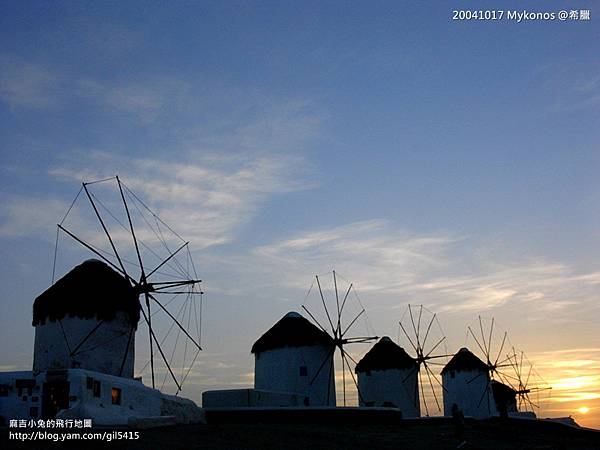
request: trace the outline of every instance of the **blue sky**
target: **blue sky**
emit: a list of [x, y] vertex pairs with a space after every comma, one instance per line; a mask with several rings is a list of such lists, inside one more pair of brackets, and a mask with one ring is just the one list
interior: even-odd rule
[[[553, 360], [550, 351], [583, 363], [575, 374], [550, 365], [544, 369], [557, 381], [582, 377], [584, 400], [598, 409], [600, 355], [597, 331], [600, 233], [599, 190], [600, 25], [590, 2], [500, 2], [487, 8], [551, 11], [592, 8], [590, 22], [452, 22], [452, 2], [285, 2], [53, 2], [2, 2], [0, 18], [0, 247], [5, 261], [0, 292], [3, 309], [0, 337], [16, 343], [0, 357], [1, 366], [29, 367], [34, 329], [28, 328], [31, 300], [50, 283], [55, 227], [82, 181], [117, 173], [192, 243], [207, 293], [204, 355], [188, 395], [198, 400], [200, 389], [251, 382], [250, 343], [287, 311], [299, 308], [313, 275], [335, 268], [356, 283], [376, 333], [394, 335], [405, 303], [423, 303], [442, 313], [451, 347], [463, 346], [465, 329], [479, 314], [497, 317], [521, 347], [542, 361]], [[569, 414], [581, 403], [555, 401], [556, 414]], [[461, 2], [460, 7], [482, 8], [481, 2]]]

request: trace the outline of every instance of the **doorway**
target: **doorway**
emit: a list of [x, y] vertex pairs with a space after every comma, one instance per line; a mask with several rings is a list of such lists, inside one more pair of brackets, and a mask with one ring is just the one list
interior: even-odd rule
[[67, 381], [51, 381], [43, 384], [42, 411], [42, 418], [54, 418], [60, 410], [69, 408], [69, 388], [70, 383]]

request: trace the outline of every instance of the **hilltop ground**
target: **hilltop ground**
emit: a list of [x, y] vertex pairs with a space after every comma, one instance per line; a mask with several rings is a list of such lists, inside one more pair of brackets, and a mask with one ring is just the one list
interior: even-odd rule
[[[1, 429], [2, 437], [0, 448], [42, 448], [46, 449], [77, 448], [140, 449], [304, 449], [314, 449], [454, 449], [459, 444], [451, 421], [404, 421], [396, 424], [343, 425], [307, 424], [224, 424], [178, 426], [141, 430], [139, 440], [114, 440], [110, 442], [86, 441], [84, 446], [82, 441], [67, 443], [56, 443], [47, 441], [27, 444], [8, 441], [8, 428]], [[561, 424], [529, 421], [501, 421], [496, 419], [484, 421], [467, 420], [464, 435], [466, 443], [462, 448], [467, 449], [522, 449], [543, 450], [600, 449], [600, 432], [573, 428]]]

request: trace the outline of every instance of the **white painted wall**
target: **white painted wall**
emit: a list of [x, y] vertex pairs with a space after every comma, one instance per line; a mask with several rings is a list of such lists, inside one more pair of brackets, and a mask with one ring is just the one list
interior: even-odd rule
[[[126, 425], [130, 417], [160, 416], [161, 412], [161, 392], [143, 385], [141, 381], [109, 375], [92, 371], [77, 369], [68, 370], [68, 378], [70, 385], [70, 395], [75, 396], [76, 400], [70, 402], [70, 409], [59, 412], [57, 417], [64, 418], [92, 418], [95, 425]], [[87, 376], [100, 382], [100, 397], [94, 397], [92, 389], [87, 389]], [[121, 388], [121, 405], [112, 405], [112, 388]]]
[[[358, 372], [358, 384], [362, 399], [359, 406], [371, 406], [382, 407], [387, 402], [391, 403], [401, 410], [404, 417], [420, 417], [419, 393], [417, 389], [416, 396], [416, 405], [413, 400], [415, 397], [415, 387], [418, 381], [418, 371], [411, 369], [389, 369], [385, 370], [374, 370], [367, 372]], [[373, 402], [372, 406], [369, 402]]]
[[[71, 359], [69, 348], [73, 351], [78, 345], [98, 323], [97, 319], [83, 319], [76, 317], [66, 317], [61, 320], [64, 336], [59, 321], [53, 322], [47, 319], [45, 324], [35, 326], [35, 337], [33, 369], [34, 373], [46, 370], [81, 368], [118, 376], [129, 337], [130, 326], [123, 311], [118, 311], [114, 320], [102, 323], [89, 339], [79, 348], [76, 354]], [[134, 365], [135, 331], [129, 343], [129, 348], [121, 376], [133, 378]], [[68, 344], [65, 342], [65, 334]]]
[[[94, 425], [127, 425], [131, 419], [165, 416], [175, 416], [176, 423], [195, 423], [202, 420], [202, 411], [191, 400], [163, 394], [159, 391], [146, 386], [140, 381], [130, 378], [119, 377], [81, 369], [70, 369], [65, 372], [69, 386], [69, 408], [62, 410], [57, 414], [57, 418], [92, 419]], [[0, 384], [9, 384], [11, 388], [7, 397], [0, 397], [0, 415], [7, 421], [11, 419], [21, 419], [40, 418], [42, 413], [43, 387], [49, 375], [45, 370], [35, 376], [36, 386], [26, 400], [17, 395], [17, 390], [14, 385], [16, 379], [33, 378], [32, 372], [8, 372], [0, 373]], [[88, 377], [100, 382], [100, 396], [95, 397], [93, 389], [88, 388], [87, 381]], [[121, 389], [121, 405], [112, 403], [112, 388]], [[38, 415], [34, 417], [30, 416], [30, 406], [38, 406]], [[35, 402], [31, 397], [38, 397]]]
[[[335, 370], [330, 368], [334, 362], [330, 347], [322, 345], [312, 345], [314, 346], [286, 347], [270, 350], [255, 354], [255, 389], [270, 391], [290, 393], [297, 393], [309, 398], [309, 406], [335, 406], [336, 402], [334, 376]], [[319, 368], [325, 359], [328, 359], [311, 386], [310, 381], [314, 378]], [[307, 376], [300, 376], [300, 366], [307, 366]], [[328, 399], [328, 388], [329, 390], [329, 402]]]
[[[71, 402], [71, 408], [60, 412], [57, 417], [70, 418], [93, 418], [96, 425], [126, 425], [133, 418], [141, 419], [147, 417], [155, 417], [169, 415], [174, 415], [177, 423], [192, 423], [198, 421], [201, 415], [200, 409], [189, 399], [162, 394], [159, 390], [148, 387], [138, 380], [114, 376], [96, 372], [78, 369], [69, 370], [70, 396], [76, 396], [78, 400]], [[101, 387], [100, 397], [94, 397], [92, 389], [87, 389], [87, 376], [100, 381]], [[112, 404], [112, 388], [121, 389], [121, 405]]]
[[[495, 403], [490, 386], [488, 386], [488, 376], [487, 372], [481, 372], [477, 370], [470, 370], [466, 371], [448, 371], [442, 375], [442, 383], [445, 389], [443, 393], [444, 399], [444, 416], [452, 416], [452, 406], [455, 402], [465, 415], [477, 418], [484, 418], [498, 415]], [[480, 372], [480, 376], [474, 379]], [[451, 376], [454, 372], [454, 378]]]

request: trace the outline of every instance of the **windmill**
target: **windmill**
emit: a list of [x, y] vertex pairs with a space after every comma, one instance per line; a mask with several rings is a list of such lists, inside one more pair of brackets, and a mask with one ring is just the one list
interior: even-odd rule
[[[451, 354], [448, 354], [445, 344], [446, 338], [437, 319], [437, 315], [422, 305], [413, 305], [409, 304], [399, 322], [399, 327], [404, 337], [414, 351], [415, 370], [419, 374], [414, 385], [409, 387], [413, 403], [417, 408], [422, 400], [426, 415], [429, 416], [429, 407], [426, 393], [431, 392], [433, 398], [438, 411], [443, 412], [439, 400], [437, 391], [445, 389], [431, 366], [443, 366]], [[414, 373], [410, 373], [402, 382], [407, 382]], [[433, 361], [442, 359], [444, 363]], [[429, 389], [425, 389], [425, 384], [429, 384]], [[425, 370], [426, 380], [421, 369]]]
[[[338, 349], [342, 368], [342, 381], [343, 405], [346, 406], [346, 369], [348, 370], [358, 393], [359, 401], [362, 397], [351, 364], [357, 365], [356, 361], [345, 349], [346, 345], [371, 342], [377, 340], [378, 336], [369, 335], [363, 336], [349, 336], [349, 333], [357, 323], [359, 318], [365, 318], [365, 309], [354, 288], [354, 284], [346, 281], [333, 270], [332, 275], [332, 283], [327, 291], [329, 295], [325, 295], [321, 278], [317, 274], [307, 293], [302, 308], [319, 328], [330, 336], [333, 344], [330, 353], [326, 356], [315, 374], [311, 379], [310, 384], [313, 384], [322, 370], [328, 370], [330, 375], [334, 372], [333, 361], [332, 357]], [[338, 277], [348, 286], [342, 291], [338, 291]], [[316, 305], [309, 306], [309, 300], [313, 292], [312, 299], [317, 298]], [[331, 395], [328, 387], [327, 398]], [[329, 368], [325, 367], [330, 360]], [[350, 320], [344, 320], [349, 316]], [[370, 328], [367, 321], [367, 329]]]
[[481, 352], [483, 362], [487, 369], [466, 382], [470, 384], [485, 374], [487, 378], [483, 390], [478, 401], [477, 408], [482, 405], [484, 398], [487, 398], [487, 404], [488, 414], [491, 414], [492, 408], [490, 401], [490, 396], [492, 396], [492, 386], [494, 382], [498, 382], [516, 391], [515, 384], [520, 379], [509, 370], [514, 368], [513, 354], [503, 352], [507, 346], [508, 342], [508, 335], [506, 331], [499, 330], [494, 318], [490, 321], [484, 321], [481, 316], [478, 316], [478, 325], [475, 332], [471, 326], [467, 326], [467, 337], [472, 337], [477, 347]]
[[[52, 282], [54, 283], [60, 261], [65, 265], [69, 259], [80, 258], [81, 254], [75, 249], [84, 250], [117, 273], [129, 284], [148, 331], [148, 363], [141, 368], [143, 373], [149, 365], [153, 389], [157, 386], [157, 377], [164, 374], [161, 388], [165, 386], [168, 376], [174, 385], [176, 395], [180, 392], [201, 350], [201, 320], [203, 295], [188, 243], [157, 215], [144, 201], [118, 177], [113, 177], [84, 183], [57, 227]], [[80, 341], [69, 346], [72, 358], [77, 352], [86, 351], [85, 345], [102, 326], [102, 320]], [[66, 251], [59, 252], [59, 243], [63, 235], [68, 236]], [[133, 339], [137, 327], [135, 323], [129, 330], [129, 341]], [[170, 328], [159, 338], [159, 330], [163, 325]], [[121, 356], [124, 362], [128, 354], [129, 344]], [[178, 305], [177, 313], [170, 312]]]
[[[533, 364], [528, 360], [523, 351], [519, 352], [512, 346], [513, 357], [511, 359], [518, 381], [516, 387], [517, 403], [518, 411], [533, 412], [541, 410], [543, 400], [542, 395], [549, 392], [552, 389], [535, 369]], [[530, 398], [535, 395], [535, 399]]]

